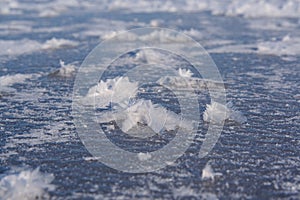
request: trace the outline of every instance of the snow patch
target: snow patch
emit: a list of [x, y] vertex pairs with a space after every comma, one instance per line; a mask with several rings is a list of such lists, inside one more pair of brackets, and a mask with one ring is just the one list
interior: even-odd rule
[[280, 55], [278, 56], [285, 55], [300, 55], [300, 47], [299, 49], [300, 43], [300, 38], [298, 37], [291, 37], [290, 35], [286, 35], [286, 36], [279, 40], [262, 42], [258, 43], [258, 52], [260, 53], [267, 54]]
[[118, 0], [111, 2], [106, 2], [107, 7], [112, 10], [126, 10], [129, 12], [177, 12], [206, 11], [211, 11], [214, 15], [218, 15], [239, 16], [256, 18], [263, 17], [294, 17], [298, 18], [300, 11], [300, 2], [297, 0], [276, 1], [270, 0], [232, 0], [220, 2], [212, 1], [208, 0], [204, 0], [200, 2], [197, 0], [169, 1], [146, 1], [137, 3], [137, 2], [130, 0]]
[[224, 4], [223, 6], [217, 7], [217, 9], [212, 8], [214, 14], [223, 14], [231, 16], [240, 16], [256, 18], [263, 17], [294, 17], [298, 18], [299, 17], [300, 9], [300, 2], [297, 0], [276, 1], [268, 0], [250, 0], [246, 1], [242, 0], [233, 0], [228, 4]]
[[53, 38], [49, 40], [48, 40], [42, 45], [42, 49], [58, 49], [64, 47], [74, 47], [78, 45], [78, 42], [70, 40], [65, 39], [61, 39]]
[[15, 90], [12, 86], [15, 84], [22, 84], [26, 82], [27, 80], [35, 78], [41, 76], [38, 74], [17, 74], [13, 75], [9, 75], [1, 76], [0, 79], [0, 96], [1, 98], [1, 93], [7, 93], [14, 92]]
[[14, 74], [16, 75], [11, 75], [1, 76], [0, 79], [0, 88], [4, 87], [8, 87], [13, 85], [17, 83], [22, 83], [31, 78], [35, 75], [33, 74]]
[[144, 41], [157, 41], [163, 43], [183, 42], [187, 42], [190, 40], [186, 38], [174, 33], [170, 33], [169, 31], [161, 30], [156, 30], [148, 34], [142, 35], [144, 36], [139, 36], [133, 33], [130, 33], [122, 34], [122, 32], [115, 32], [115, 31], [104, 35], [102, 38], [105, 39], [110, 39], [126, 41], [133, 41], [137, 40]]
[[48, 50], [48, 49], [52, 50], [62, 48], [76, 47], [79, 43], [75, 41], [63, 39], [59, 39], [53, 38], [49, 40], [48, 39], [45, 43], [41, 43], [37, 41], [28, 39], [16, 40], [0, 40], [0, 47], [1, 45], [0, 52], [0, 56], [16, 56], [24, 54], [28, 54], [42, 50]]
[[40, 199], [49, 199], [48, 191], [53, 191], [56, 187], [50, 183], [54, 180], [54, 176], [51, 174], [44, 174], [40, 172], [39, 168], [38, 168], [34, 170], [26, 170], [18, 172], [11, 172], [3, 177], [0, 181], [0, 197], [7, 200], [17, 200], [21, 199], [25, 200]]
[[2, 35], [4, 36], [16, 34], [29, 33], [35, 30], [32, 30], [33, 22], [24, 20], [11, 20], [9, 21], [4, 23], [0, 23], [0, 35]]
[[[291, 17], [298, 18], [300, 11], [300, 2], [297, 0], [246, 0], [248, 1], [241, 0], [215, 1], [205, 0], [201, 1], [195, 0], [169, 1], [141, 1], [137, 2], [133, 0], [118, 0], [114, 1], [106, 0], [102, 1], [100, 5], [98, 1], [89, 0], [85, 1], [74, 0], [62, 1], [56, 0], [49, 2], [45, 2], [41, 4], [36, 4], [33, 2], [26, 2], [14, 0], [11, 1], [5, 0], [0, 3], [0, 14], [5, 15], [20, 14], [26, 11], [35, 14], [40, 17], [53, 17], [70, 12], [75, 9], [94, 11], [100, 12], [110, 10], [121, 10], [130, 13], [139, 13], [144, 12], [148, 13], [155, 12], [188, 12], [211, 11], [212, 14], [216, 15], [239, 16], [255, 18], [264, 17]], [[152, 25], [160, 25], [153, 21]]]
[[26, 39], [22, 39], [24, 40], [0, 40], [0, 47], [1, 45], [0, 52], [0, 56], [6, 56], [4, 55], [12, 56], [16, 56], [18, 55], [30, 53], [40, 50], [41, 46], [42, 45], [38, 42], [33, 40]]

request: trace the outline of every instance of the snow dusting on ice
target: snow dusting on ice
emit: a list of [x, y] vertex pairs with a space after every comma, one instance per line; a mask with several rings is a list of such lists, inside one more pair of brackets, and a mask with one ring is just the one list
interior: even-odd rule
[[55, 189], [55, 186], [50, 183], [54, 180], [54, 176], [51, 174], [43, 174], [38, 168], [34, 170], [25, 170], [17, 172], [12, 172], [8, 174], [1, 178], [0, 183], [0, 195], [1, 199], [6, 200], [17, 200], [24, 199], [22, 200], [45, 199], [49, 199], [47, 192]]

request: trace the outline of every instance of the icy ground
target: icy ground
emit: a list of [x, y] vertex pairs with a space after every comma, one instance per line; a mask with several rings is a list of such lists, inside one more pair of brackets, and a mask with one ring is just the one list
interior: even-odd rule
[[[38, 197], [54, 199], [280, 199], [300, 199], [300, 88], [300, 3], [296, 0], [234, 0], [221, 2], [205, 0], [200, 2], [196, 0], [176, 1], [149, 1], [137, 2], [132, 0], [120, 1], [73, 0], [63, 1], [58, 0], [40, 1], [5, 0], [0, 3], [0, 199], [17, 199], [21, 196], [31, 199]], [[174, 29], [190, 35], [207, 49], [218, 67], [225, 83], [228, 105], [210, 104], [209, 94], [205, 90], [200, 94], [199, 105], [202, 115], [198, 132], [193, 144], [177, 162], [159, 171], [145, 174], [129, 174], [116, 171], [102, 164], [87, 151], [77, 135], [71, 114], [73, 84], [77, 70], [85, 57], [102, 40], [115, 36], [118, 31], [147, 26], [157, 26]], [[221, 110], [228, 110], [228, 118], [221, 136], [213, 150], [203, 160], [197, 156], [208, 127], [207, 121], [218, 119], [216, 113]], [[157, 141], [139, 141], [135, 138], [127, 137], [109, 136], [117, 145], [129, 151], [139, 152], [139, 159], [147, 159], [148, 154], [144, 150], [156, 150], [173, 138], [172, 133]], [[154, 95], [152, 90], [147, 93], [139, 93], [146, 99], [136, 104], [135, 110], [143, 113], [145, 109], [156, 104], [158, 109], [179, 113], [177, 100], [172, 100], [174, 107], [168, 107], [168, 103]], [[171, 65], [178, 65], [180, 76], [188, 78], [192, 76], [178, 60], [154, 53], [146, 54], [140, 50], [127, 55], [129, 60], [145, 62], [150, 60], [167, 59]], [[138, 121], [148, 122], [147, 113], [131, 120], [132, 126], [136, 125]], [[148, 36], [159, 40], [163, 32]], [[150, 103], [145, 100], [152, 96], [155, 102]], [[113, 79], [119, 75], [114, 73]]]

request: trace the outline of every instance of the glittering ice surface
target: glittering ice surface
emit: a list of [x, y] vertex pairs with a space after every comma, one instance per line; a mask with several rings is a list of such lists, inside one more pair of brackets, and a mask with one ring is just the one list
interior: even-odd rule
[[[0, 199], [40, 198], [49, 199], [277, 199], [300, 199], [300, 107], [300, 50], [300, 3], [296, 0], [233, 0], [221, 2], [205, 0], [161, 1], [118, 1], [77, 0], [67, 1], [55, 0], [37, 1], [5, 0], [0, 2], [0, 166]], [[146, 151], [154, 151], [171, 141], [178, 128], [176, 124], [157, 123], [169, 118], [168, 122], [176, 122], [181, 111], [175, 95], [159, 85], [163, 83], [195, 90], [199, 97], [200, 119], [196, 136], [193, 143], [184, 155], [163, 169], [151, 173], [139, 174], [121, 173], [102, 164], [87, 151], [76, 132], [71, 113], [73, 83], [80, 65], [89, 52], [101, 41], [116, 36], [119, 31], [146, 26], [158, 26], [175, 29], [190, 36], [201, 44], [209, 52], [219, 69], [225, 84], [228, 104], [224, 105], [210, 100], [207, 85], [217, 89], [220, 83], [198, 78], [192, 66], [175, 56], [153, 50], [129, 52], [111, 64], [111, 69], [119, 69], [125, 60], [132, 64], [141, 63], [146, 64], [158, 60], [167, 62], [178, 70], [178, 76], [164, 76], [154, 85], [139, 86], [118, 71], [107, 72], [86, 94], [83, 104], [97, 108], [96, 117], [112, 142], [125, 150], [138, 153], [138, 160], [145, 161], [152, 158]], [[226, 112], [226, 119], [222, 134], [212, 151], [204, 158], [200, 159], [198, 153], [210, 123], [219, 123], [218, 112]], [[166, 32], [158, 31], [146, 36], [140, 40], [154, 39], [169, 45], [175, 42], [185, 43], [170, 34], [165, 41]], [[147, 124], [160, 134], [152, 136], [152, 142], [137, 136], [134, 130], [144, 129]], [[135, 41], [136, 36], [132, 35], [119, 40]], [[196, 125], [188, 121], [182, 124], [186, 129]], [[120, 82], [117, 93], [112, 89]], [[121, 135], [130, 128], [129, 135]], [[117, 122], [110, 121], [111, 117]]]

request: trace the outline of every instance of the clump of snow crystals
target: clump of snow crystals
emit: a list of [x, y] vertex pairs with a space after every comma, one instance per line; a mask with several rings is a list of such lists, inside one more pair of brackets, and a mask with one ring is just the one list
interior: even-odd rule
[[132, 128], [138, 126], [138, 124], [145, 124], [157, 133], [163, 130], [175, 130], [180, 123], [180, 127], [190, 130], [193, 126], [193, 122], [188, 122], [187, 120], [181, 119], [180, 115], [168, 110], [162, 106], [157, 104], [153, 104], [151, 100], [140, 99], [131, 101], [136, 96], [138, 89], [138, 82], [130, 82], [128, 77], [116, 77], [116, 78], [103, 81], [102, 80], [96, 85], [89, 89], [88, 93], [82, 100], [83, 104], [88, 105], [94, 105], [98, 108], [105, 108], [112, 104], [114, 110], [111, 112], [102, 112], [98, 118], [99, 122], [107, 122], [115, 119], [116, 120], [121, 121], [121, 127], [122, 131], [127, 132]]
[[193, 125], [192, 123], [187, 121], [180, 118], [180, 116], [173, 112], [168, 110], [161, 106], [153, 103], [149, 100], [139, 100], [138, 102], [126, 109], [125, 114], [126, 112], [126, 118], [122, 125], [122, 131], [126, 132], [139, 123], [147, 124], [153, 131], [157, 133], [161, 131], [163, 128], [167, 130], [175, 130], [178, 124], [180, 124], [182, 128], [188, 129], [188, 130], [192, 129]]
[[1, 199], [10, 200], [16, 200], [23, 199], [21, 200], [43, 199], [48, 199], [49, 197], [46, 191], [51, 191], [55, 189], [55, 186], [51, 183], [55, 177], [51, 174], [42, 174], [38, 168], [34, 170], [25, 170], [18, 173], [14, 173], [4, 176], [0, 181], [0, 195]]
[[111, 102], [122, 105], [127, 103], [128, 99], [132, 96], [135, 96], [136, 93], [138, 88], [138, 83], [134, 82], [130, 82], [128, 77], [117, 77], [113, 79], [108, 79], [105, 81], [101, 80], [98, 84], [90, 88], [87, 94], [82, 100], [85, 105], [94, 105], [94, 102], [96, 102], [98, 108], [104, 108], [110, 105]]
[[227, 119], [228, 120], [234, 121], [240, 123], [245, 123], [247, 120], [245, 116], [239, 111], [236, 111], [233, 107], [232, 103], [230, 102], [225, 105], [222, 104], [217, 102], [212, 102], [211, 104], [207, 104], [206, 107], [206, 109], [203, 116], [203, 120], [207, 122], [218, 123], [220, 123]]
[[181, 77], [185, 77], [188, 78], [193, 76], [193, 74], [189, 69], [185, 69], [179, 68], [178, 73]]

